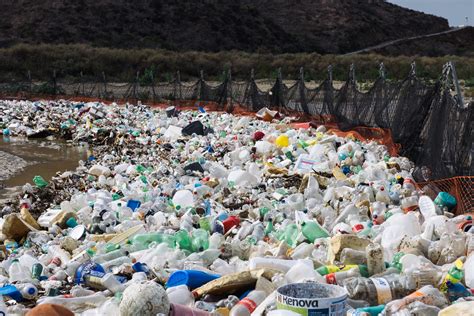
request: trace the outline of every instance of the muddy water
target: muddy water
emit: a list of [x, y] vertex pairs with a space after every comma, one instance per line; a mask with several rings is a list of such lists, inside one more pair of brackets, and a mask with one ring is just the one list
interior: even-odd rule
[[0, 206], [9, 198], [21, 192], [21, 187], [26, 183], [32, 183], [32, 180], [35, 175], [41, 175], [44, 179], [48, 180], [59, 171], [74, 170], [78, 165], [78, 161], [86, 159], [88, 154], [88, 147], [84, 145], [74, 146], [60, 140], [30, 140], [23, 138], [0, 137]]

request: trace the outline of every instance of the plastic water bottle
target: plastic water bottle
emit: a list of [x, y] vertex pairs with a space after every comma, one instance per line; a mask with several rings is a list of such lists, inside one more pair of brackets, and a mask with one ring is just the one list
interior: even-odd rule
[[382, 273], [385, 269], [385, 264], [383, 256], [383, 250], [379, 243], [370, 243], [366, 248], [367, 264], [369, 275], [372, 275]]
[[474, 288], [474, 252], [470, 254], [470, 255], [466, 261], [465, 264], [465, 283], [470, 289]]
[[191, 251], [192, 251], [192, 241], [188, 231], [181, 229], [175, 234], [176, 242], [180, 249]]
[[169, 299], [171, 303], [184, 305], [193, 307], [194, 303], [194, 298], [191, 292], [188, 287], [189, 286], [183, 285], [177, 285], [179, 286], [169, 287], [166, 291]]
[[342, 271], [330, 273], [324, 276], [325, 279], [328, 284], [341, 285], [344, 280], [353, 277], [359, 277], [361, 276], [360, 272], [358, 268], [353, 268], [351, 269], [346, 271]]
[[307, 221], [302, 223], [302, 233], [306, 239], [312, 243], [317, 239], [320, 238], [324, 238], [329, 237], [329, 235], [327, 231], [323, 228], [315, 221]]
[[191, 207], [194, 206], [194, 197], [192, 192], [188, 190], [179, 190], [174, 195], [172, 200], [177, 210], [186, 209], [187, 207]]
[[295, 247], [297, 242], [298, 232], [299, 234], [298, 227], [296, 224], [292, 223], [292, 224], [287, 225], [284, 231], [283, 238], [283, 239], [286, 243], [292, 247]]
[[386, 275], [382, 278], [350, 278], [343, 281], [344, 286], [348, 292], [350, 298], [356, 300], [362, 300], [368, 302], [371, 306], [376, 305], [385, 304], [393, 300], [402, 298], [411, 293], [414, 289], [408, 286], [405, 277], [401, 276], [398, 274], [389, 274], [391, 275]]
[[127, 255], [128, 253], [129, 252], [124, 249], [119, 249], [103, 254], [94, 256], [93, 259], [94, 262], [101, 264], [101, 263], [116, 259], [117, 258]]
[[387, 303], [385, 309], [385, 313], [393, 314], [404, 308], [412, 302], [419, 301], [425, 304], [438, 306], [440, 307], [444, 306], [448, 304], [448, 302], [444, 295], [436, 288], [430, 285], [423, 287], [415, 292], [409, 295], [404, 297]]
[[247, 296], [236, 304], [231, 310], [229, 316], [250, 316], [254, 310], [258, 307], [259, 304], [263, 302], [267, 296], [264, 291], [255, 290], [250, 292]]
[[363, 251], [356, 250], [351, 248], [345, 248], [341, 251], [340, 255], [340, 259], [341, 263], [346, 264], [366, 264], [367, 260], [366, 253]]
[[14, 259], [8, 270], [9, 279], [11, 283], [16, 282], [27, 281], [31, 280], [31, 278], [29, 274], [26, 269], [22, 267], [18, 259]]
[[50, 254], [53, 258], [56, 257], [60, 259], [61, 263], [61, 267], [63, 267], [64, 268], [70, 260], [71, 258], [70, 254], [59, 246], [60, 245], [50, 245], [48, 248], [48, 254]]
[[116, 278], [114, 274], [110, 273], [108, 273], [103, 276], [101, 281], [104, 287], [114, 293], [121, 292], [123, 292], [124, 288], [123, 284]]
[[153, 242], [160, 243], [163, 241], [163, 234], [158, 232], [151, 232], [153, 233], [142, 234], [138, 234], [133, 237], [131, 241], [131, 242], [133, 246], [136, 250], [140, 250], [147, 249], [149, 245]]
[[192, 232], [192, 248], [194, 252], [200, 252], [205, 250], [209, 248], [209, 232], [203, 229], [197, 229]]

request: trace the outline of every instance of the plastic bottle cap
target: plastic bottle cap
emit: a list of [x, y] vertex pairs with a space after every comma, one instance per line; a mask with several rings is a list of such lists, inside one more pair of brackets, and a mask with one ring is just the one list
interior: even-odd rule
[[81, 239], [83, 236], [86, 230], [85, 226], [83, 225], [77, 225], [69, 232], [69, 236], [74, 239], [77, 240]]
[[71, 228], [73, 228], [77, 226], [78, 225], [76, 219], [74, 217], [70, 217], [66, 222], [66, 225]]

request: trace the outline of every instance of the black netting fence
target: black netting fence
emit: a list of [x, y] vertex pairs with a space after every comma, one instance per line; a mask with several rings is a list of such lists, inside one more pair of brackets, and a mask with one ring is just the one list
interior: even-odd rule
[[129, 83], [118, 83], [108, 82], [105, 73], [93, 80], [82, 77], [66, 82], [56, 80], [56, 75], [48, 82], [35, 82], [30, 78], [21, 82], [0, 83], [0, 93], [4, 96], [13, 96], [28, 97], [41, 95], [112, 100], [137, 101], [167, 104], [174, 101], [205, 102], [215, 103], [217, 109], [231, 111], [238, 107], [248, 111], [255, 112], [265, 107], [287, 113], [298, 113], [322, 124], [337, 121], [338, 128], [344, 131], [364, 127], [389, 129], [394, 141], [402, 145], [400, 153], [412, 159], [425, 172], [429, 169], [431, 173], [431, 180], [459, 175], [472, 175], [474, 170], [473, 157], [473, 140], [474, 121], [473, 106], [465, 105], [458, 85], [454, 66], [449, 62], [443, 69], [442, 76], [435, 82], [427, 83], [416, 77], [414, 64], [406, 80], [395, 82], [385, 79], [385, 72], [381, 64], [380, 77], [369, 89], [361, 92], [356, 81], [354, 67], [350, 69], [347, 81], [336, 90], [332, 80], [331, 68], [329, 68], [327, 79], [311, 88], [305, 83], [303, 69], [295, 83], [285, 83], [280, 72], [273, 82], [254, 80], [253, 71], [248, 81], [238, 82], [231, 79], [230, 73], [226, 73], [222, 82], [205, 82], [203, 75], [194, 83], [182, 83], [178, 72], [172, 81], [164, 83], [151, 81], [143, 82], [138, 75]]

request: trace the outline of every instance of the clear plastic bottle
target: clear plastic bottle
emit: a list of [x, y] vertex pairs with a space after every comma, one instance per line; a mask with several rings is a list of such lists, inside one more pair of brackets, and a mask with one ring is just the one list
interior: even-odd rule
[[48, 254], [50, 254], [52, 258], [57, 257], [61, 260], [61, 267], [63, 267], [64, 268], [70, 260], [71, 258], [70, 254], [59, 246], [60, 245], [50, 245], [48, 248]]
[[351, 269], [346, 271], [342, 271], [330, 273], [324, 276], [327, 283], [330, 284], [338, 285], [342, 285], [344, 280], [354, 277], [359, 277], [361, 276], [360, 272], [358, 268], [353, 268]]
[[382, 187], [379, 187], [377, 192], [376, 195], [376, 201], [378, 201], [386, 204], [390, 204], [390, 197], [388, 191], [384, 188], [386, 187], [380, 186]]
[[348, 292], [351, 299], [358, 300], [362, 300], [367, 302], [371, 305], [375, 305], [384, 304], [393, 300], [402, 298], [411, 293], [414, 289], [409, 286], [405, 277], [397, 274], [389, 274], [391, 275], [386, 275], [382, 278], [350, 278], [343, 281], [344, 286]]
[[245, 298], [238, 302], [231, 310], [229, 316], [250, 316], [254, 310], [258, 307], [258, 305], [264, 301], [267, 295], [264, 291], [254, 290], [248, 294]]
[[103, 262], [101, 265], [106, 271], [111, 269], [116, 266], [119, 266], [126, 263], [132, 263], [132, 259], [130, 257], [126, 256], [123, 256], [106, 262]]
[[385, 264], [383, 256], [383, 250], [380, 244], [376, 243], [371, 243], [366, 247], [367, 265], [369, 273], [369, 275], [373, 275], [381, 273], [385, 270]]
[[430, 285], [427, 285], [412, 293], [411, 294], [400, 299], [391, 301], [386, 304], [385, 311], [391, 313], [395, 313], [404, 308], [408, 305], [416, 301], [419, 301], [425, 304], [432, 305], [439, 307], [442, 307], [448, 304], [448, 302], [444, 295], [436, 288]]
[[341, 251], [340, 255], [340, 259], [341, 263], [346, 264], [366, 264], [367, 260], [366, 253], [363, 251], [356, 250], [351, 248], [345, 248]]
[[30, 281], [31, 277], [29, 271], [22, 267], [18, 259], [14, 259], [10, 266], [8, 270], [9, 279], [11, 283], [16, 282], [26, 281]]
[[93, 259], [93, 261], [100, 264], [101, 263], [116, 259], [117, 258], [127, 255], [128, 253], [126, 250], [121, 248], [104, 254], [94, 256]]
[[283, 239], [286, 243], [292, 247], [295, 247], [297, 243], [297, 239], [299, 231], [298, 232], [298, 227], [296, 224], [292, 223], [288, 225], [287, 225], [284, 231], [283, 235]]
[[317, 221], [306, 221], [302, 223], [302, 233], [306, 239], [312, 243], [317, 239], [319, 238], [323, 238], [330, 237], [328, 233], [325, 229], [321, 227]]
[[209, 235], [208, 231], [201, 229], [197, 229], [192, 232], [192, 247], [193, 251], [198, 252], [204, 251], [205, 250], [209, 248]]

